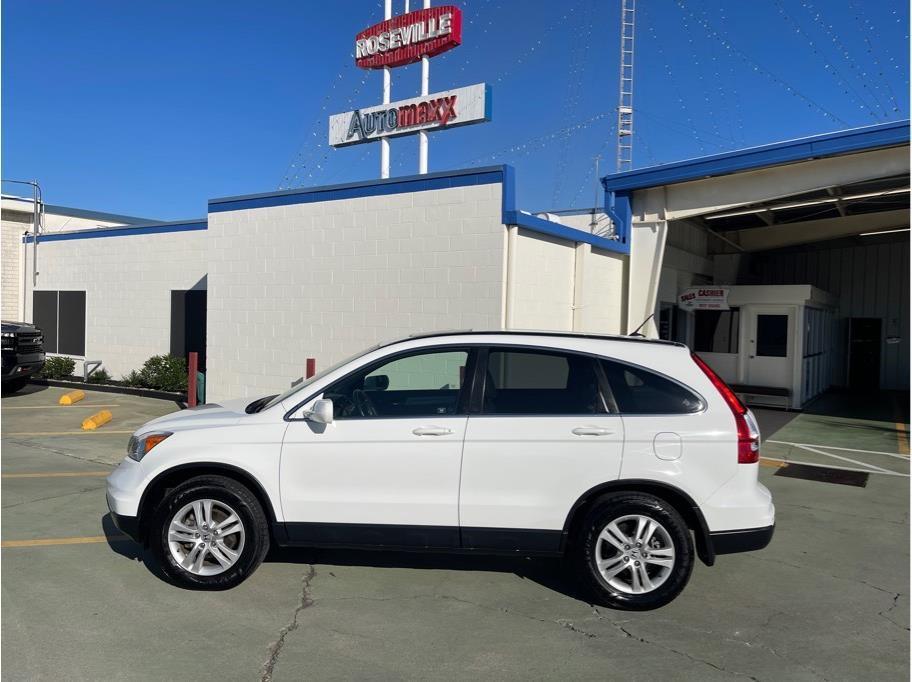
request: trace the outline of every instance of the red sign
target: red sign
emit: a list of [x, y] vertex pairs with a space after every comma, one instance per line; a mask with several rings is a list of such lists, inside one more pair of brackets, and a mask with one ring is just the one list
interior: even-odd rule
[[423, 56], [436, 56], [461, 44], [462, 17], [460, 8], [454, 6], [440, 6], [415, 11], [389, 19], [363, 30], [356, 35], [355, 54], [356, 66], [367, 69], [402, 66], [420, 61]]

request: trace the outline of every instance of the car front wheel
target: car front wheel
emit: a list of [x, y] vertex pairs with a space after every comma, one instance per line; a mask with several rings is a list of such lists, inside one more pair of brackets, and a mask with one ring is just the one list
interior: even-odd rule
[[151, 545], [165, 574], [176, 584], [194, 589], [228, 589], [241, 583], [257, 568], [264, 558], [269, 546], [268, 522], [259, 501], [245, 486], [230, 478], [219, 476], [201, 476], [189, 480], [170, 491], [156, 510]]
[[618, 493], [601, 498], [588, 513], [581, 529], [582, 536], [578, 551], [579, 566], [585, 582], [598, 603], [615, 608], [634, 610], [654, 609], [669, 603], [681, 592], [689, 580], [694, 560], [693, 541], [684, 521], [674, 508], [659, 498], [643, 493]]

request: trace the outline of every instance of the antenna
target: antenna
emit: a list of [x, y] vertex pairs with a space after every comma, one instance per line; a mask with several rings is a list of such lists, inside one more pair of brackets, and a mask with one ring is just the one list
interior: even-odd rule
[[616, 172], [622, 172], [631, 170], [633, 157], [633, 82], [634, 60], [635, 12], [636, 0], [621, 0], [620, 68], [617, 131], [617, 147]]

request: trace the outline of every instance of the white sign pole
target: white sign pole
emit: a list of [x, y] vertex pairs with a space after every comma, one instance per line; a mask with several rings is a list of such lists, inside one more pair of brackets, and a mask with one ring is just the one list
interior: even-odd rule
[[[388, 139], [381, 139], [381, 167], [380, 174], [382, 179], [388, 178], [390, 169], [390, 143]], [[383, 67], [383, 103], [388, 104], [391, 100], [391, 74], [390, 67]], [[389, 20], [392, 15], [392, 0], [384, 0], [384, 20]]]
[[[426, 174], [428, 162], [428, 142], [427, 133], [422, 131], [418, 133], [419, 139], [419, 174]], [[421, 61], [421, 95], [425, 96], [429, 94], [429, 56], [423, 55]], [[430, 8], [430, 0], [423, 0], [423, 8], [426, 9]]]

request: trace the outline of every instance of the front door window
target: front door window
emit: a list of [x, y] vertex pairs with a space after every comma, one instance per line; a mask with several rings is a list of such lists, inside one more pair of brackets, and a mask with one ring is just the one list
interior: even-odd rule
[[462, 412], [462, 392], [469, 351], [447, 349], [410, 354], [364, 368], [342, 379], [324, 393], [324, 397], [334, 400], [334, 419], [425, 417], [455, 415]]

